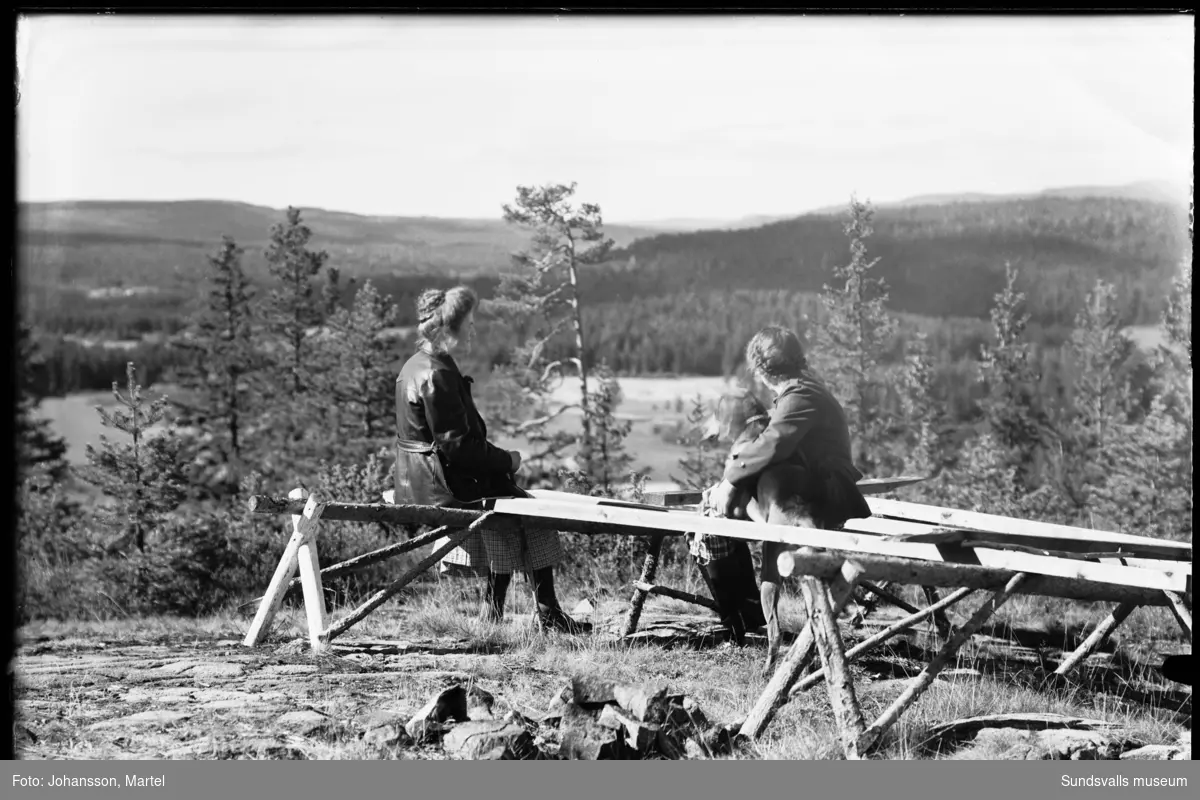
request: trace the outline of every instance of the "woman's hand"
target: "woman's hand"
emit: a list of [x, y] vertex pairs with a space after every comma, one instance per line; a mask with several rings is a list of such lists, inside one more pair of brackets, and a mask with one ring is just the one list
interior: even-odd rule
[[705, 514], [726, 517], [730, 515], [731, 508], [736, 496], [736, 487], [727, 481], [723, 480], [703, 492], [702, 507]]
[[508, 451], [509, 453], [512, 465], [511, 472], [515, 474], [518, 470], [522, 462], [521, 454], [517, 451], [513, 450], [514, 451]]

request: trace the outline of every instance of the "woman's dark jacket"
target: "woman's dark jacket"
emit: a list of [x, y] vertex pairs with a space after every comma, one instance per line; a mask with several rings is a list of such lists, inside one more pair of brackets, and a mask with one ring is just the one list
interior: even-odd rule
[[823, 527], [838, 528], [848, 519], [871, 517], [870, 508], [856, 484], [864, 476], [853, 464], [850, 435], [844, 411], [839, 402], [816, 376], [806, 369], [798, 379], [788, 382], [775, 400], [766, 429], [755, 439], [733, 448], [724, 468], [724, 479], [736, 486], [752, 489], [763, 471], [777, 463], [803, 467], [806, 472], [805, 486], [798, 487], [799, 493], [813, 505], [815, 520]]
[[513, 482], [510, 453], [488, 442], [486, 426], [473, 401], [470, 388], [473, 379], [462, 375], [453, 358], [447, 354], [434, 354], [422, 348], [405, 363], [396, 381], [397, 458], [395, 468], [395, 503], [446, 506], [466, 503], [486, 497], [528, 496]]

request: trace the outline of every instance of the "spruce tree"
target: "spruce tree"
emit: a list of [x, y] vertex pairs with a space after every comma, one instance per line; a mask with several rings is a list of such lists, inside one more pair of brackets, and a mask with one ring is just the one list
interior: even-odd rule
[[866, 242], [872, 233], [873, 209], [853, 197], [850, 202], [850, 218], [843, 228], [850, 242], [850, 262], [833, 268], [833, 282], [824, 286], [821, 297], [827, 317], [819, 329], [814, 363], [844, 407], [853, 441], [855, 463], [867, 474], [873, 474], [881, 464], [892, 422], [884, 406], [888, 382], [882, 355], [896, 334], [896, 324], [885, 308], [888, 296], [886, 283], [872, 272], [880, 258], [868, 259]]
[[[262, 365], [263, 357], [256, 351], [254, 302], [256, 294], [242, 267], [243, 250], [227, 235], [214, 255], [208, 257], [208, 290], [203, 304], [191, 319], [174, 344], [190, 356], [188, 365], [179, 371], [178, 383], [192, 399], [193, 419], [213, 441], [224, 464], [240, 464], [247, 445], [246, 439], [253, 413], [254, 391], [251, 379]], [[227, 478], [231, 486], [236, 486], [241, 476], [236, 469]]]

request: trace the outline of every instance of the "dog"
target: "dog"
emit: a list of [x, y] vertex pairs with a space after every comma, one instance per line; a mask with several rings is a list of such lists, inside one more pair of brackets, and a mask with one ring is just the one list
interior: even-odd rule
[[[796, 467], [769, 468], [760, 475], [755, 492], [740, 490], [730, 512], [730, 517], [765, 523], [814, 528], [818, 527], [807, 504], [799, 497], [794, 479]], [[701, 434], [703, 440], [728, 443], [732, 446], [755, 439], [766, 429], [769, 417], [766, 407], [751, 391], [744, 390], [723, 395], [717, 402], [714, 412], [704, 425]], [[780, 632], [778, 616], [778, 602], [780, 582], [777, 565], [779, 555], [796, 547], [778, 542], [763, 542], [760, 576], [760, 600], [767, 623], [768, 650], [760, 673], [767, 677], [773, 672], [780, 648]]]

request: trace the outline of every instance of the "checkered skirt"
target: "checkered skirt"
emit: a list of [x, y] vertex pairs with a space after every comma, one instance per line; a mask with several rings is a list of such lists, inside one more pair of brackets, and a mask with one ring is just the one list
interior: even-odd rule
[[[556, 565], [565, 555], [558, 532], [550, 528], [527, 527], [523, 537], [517, 532], [483, 529], [471, 535], [442, 559], [440, 571], [447, 574], [482, 575], [489, 571], [498, 574], [509, 574], [520, 571], [533, 571]], [[448, 540], [448, 536], [435, 541], [434, 550], [443, 546]]]

